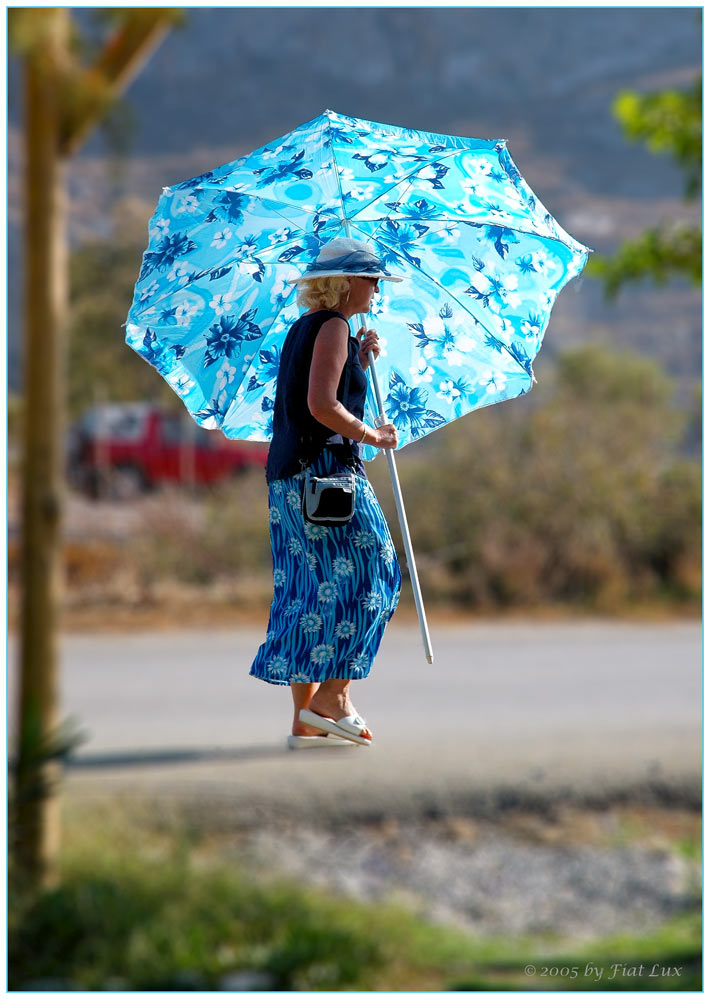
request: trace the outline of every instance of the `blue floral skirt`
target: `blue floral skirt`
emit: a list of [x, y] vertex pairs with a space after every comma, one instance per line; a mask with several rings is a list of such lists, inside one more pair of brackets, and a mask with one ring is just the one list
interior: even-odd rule
[[[274, 576], [274, 593], [266, 637], [251, 667], [250, 674], [269, 683], [285, 685], [295, 682], [321, 682], [330, 678], [357, 679], [368, 676], [387, 623], [397, 607], [401, 585], [401, 573], [389, 529], [372, 487], [366, 478], [356, 474], [355, 512], [349, 524], [330, 528], [305, 522], [301, 510], [302, 475], [269, 482], [269, 517]], [[328, 449], [315, 462], [315, 474], [327, 475], [344, 469]]]

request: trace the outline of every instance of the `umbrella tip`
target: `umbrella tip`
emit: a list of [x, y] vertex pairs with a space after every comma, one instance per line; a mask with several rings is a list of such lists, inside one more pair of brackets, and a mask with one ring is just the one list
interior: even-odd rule
[[427, 657], [427, 661], [429, 664], [433, 664], [433, 655], [429, 654], [427, 654], [426, 659]]

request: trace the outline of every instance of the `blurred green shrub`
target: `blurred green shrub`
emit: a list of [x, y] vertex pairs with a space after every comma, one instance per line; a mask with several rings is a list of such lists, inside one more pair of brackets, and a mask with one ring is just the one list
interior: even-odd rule
[[166, 578], [185, 584], [200, 585], [231, 580], [240, 575], [248, 577], [270, 571], [271, 561], [268, 526], [268, 503], [264, 472], [259, 469], [250, 469], [230, 480], [201, 492], [198, 516], [194, 516], [195, 510], [183, 504], [167, 502], [153, 509], [146, 517], [141, 531], [130, 547], [130, 553], [145, 584]]
[[[613, 354], [597, 347], [585, 347], [560, 355], [553, 384], [540, 401], [520, 400], [474, 413], [404, 451], [399, 467], [416, 552], [421, 562], [423, 587], [430, 597], [447, 599], [462, 605], [484, 607], [576, 602], [609, 609], [617, 604], [663, 597], [698, 598], [700, 586], [701, 476], [700, 465], [680, 452], [688, 418], [672, 405], [673, 383], [655, 362], [630, 354]], [[395, 513], [379, 468], [377, 488], [392, 523]]]
[[[61, 884], [37, 897], [12, 896], [9, 914], [9, 980], [11, 989], [28, 989], [35, 982], [55, 982], [58, 989], [191, 991], [195, 989], [219, 990], [221, 978], [234, 969], [265, 973], [274, 989], [288, 991], [373, 987], [382, 968], [397, 963], [394, 979], [406, 969], [413, 936], [424, 929], [416, 918], [390, 908], [374, 917], [367, 906], [341, 902], [285, 882], [260, 882], [249, 877], [232, 859], [217, 862], [196, 858], [177, 828], [166, 848], [141, 841], [140, 835], [120, 850], [98, 830], [98, 842], [64, 857]], [[463, 937], [433, 929], [424, 934], [430, 944], [426, 958], [434, 963], [441, 945], [461, 952]]]
[[124, 324], [134, 293], [134, 286], [140, 270], [142, 254], [147, 241], [147, 225], [151, 210], [135, 200], [125, 198], [115, 206], [111, 239], [95, 238], [84, 242], [73, 251], [70, 258], [70, 311], [67, 377], [69, 418], [75, 420], [89, 406], [106, 401], [121, 402], [144, 398], [178, 410], [182, 410], [182, 404], [168, 384], [134, 351], [126, 345]]

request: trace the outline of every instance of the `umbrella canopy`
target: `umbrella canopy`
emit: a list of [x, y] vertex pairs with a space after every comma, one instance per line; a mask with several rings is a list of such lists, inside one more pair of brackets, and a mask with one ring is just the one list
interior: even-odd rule
[[[517, 171], [503, 140], [491, 141], [429, 133], [347, 117], [329, 111], [253, 153], [164, 190], [149, 226], [150, 237], [126, 326], [126, 341], [167, 379], [200, 426], [221, 429], [227, 437], [269, 441], [281, 343], [299, 313], [293, 280], [316, 258], [323, 243], [340, 235], [368, 241], [390, 273], [404, 277], [404, 284], [383, 284], [370, 317], [383, 345], [377, 368], [384, 386], [386, 415], [398, 427], [400, 448], [468, 412], [528, 392], [533, 381], [533, 365], [557, 294], [585, 265], [589, 250], [569, 236], [543, 207]], [[364, 457], [373, 458], [379, 451], [366, 447]], [[372, 414], [379, 412], [375, 399], [369, 399]]]

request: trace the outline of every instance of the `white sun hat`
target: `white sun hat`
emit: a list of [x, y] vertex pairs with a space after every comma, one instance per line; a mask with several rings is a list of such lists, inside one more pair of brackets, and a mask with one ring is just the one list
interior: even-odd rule
[[339, 276], [352, 276], [374, 278], [398, 283], [404, 279], [389, 274], [380, 260], [370, 247], [364, 242], [350, 238], [338, 237], [323, 245], [317, 258], [302, 275], [286, 282], [292, 284], [317, 278]]

